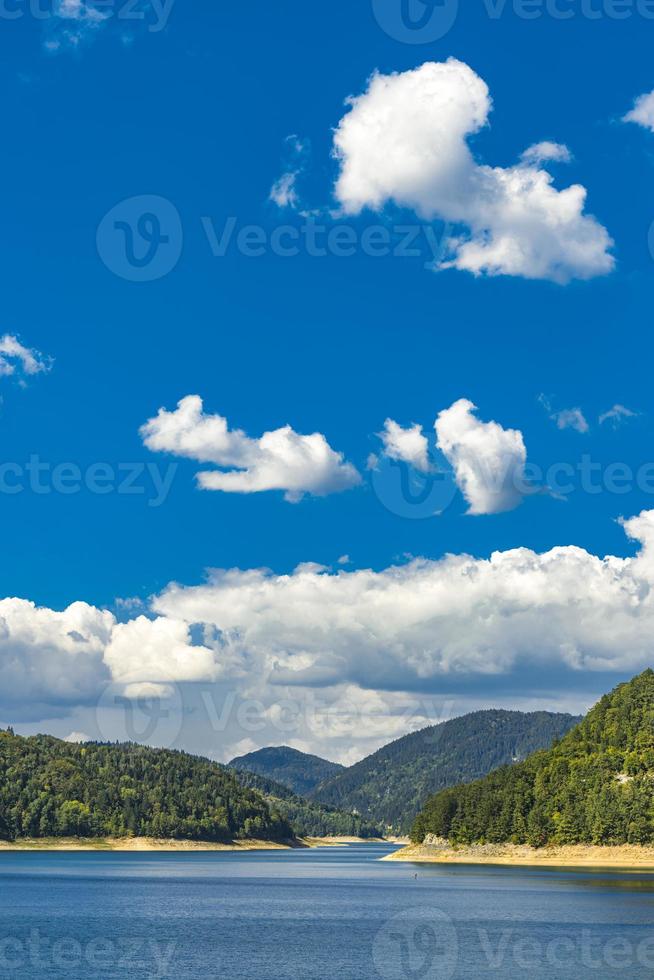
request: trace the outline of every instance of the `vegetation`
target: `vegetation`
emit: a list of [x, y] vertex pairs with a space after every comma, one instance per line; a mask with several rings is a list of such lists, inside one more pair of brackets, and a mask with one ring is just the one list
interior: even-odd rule
[[133, 744], [70, 744], [49, 736], [19, 737], [8, 731], [0, 731], [0, 838], [9, 839], [20, 837], [105, 836], [148, 836], [224, 842], [247, 837], [279, 841], [295, 836], [286, 819], [255, 791], [240, 784], [231, 771], [212, 762], [180, 752], [155, 749]]
[[301, 752], [288, 746], [264, 748], [232, 760], [229, 765], [239, 770], [246, 770], [272, 780], [287, 787], [300, 796], [309, 794], [318, 784], [342, 771], [344, 767], [316, 756]]
[[355, 765], [322, 783], [309, 796], [316, 801], [344, 810], [360, 813], [365, 819], [394, 832], [408, 833], [417, 814], [430, 795], [440, 789], [479, 778], [497, 767], [523, 759], [535, 750], [551, 745], [554, 739], [566, 733], [579, 719], [569, 715], [538, 712], [527, 714], [515, 711], [489, 710], [472, 713], [405, 736], [387, 745]]
[[378, 828], [357, 814], [349, 813], [316, 803], [299, 796], [283, 785], [265, 777], [242, 770], [235, 770], [237, 778], [241, 784], [261, 792], [272, 807], [284, 817], [299, 837], [348, 836], [366, 838], [372, 838], [382, 836]]
[[479, 842], [526, 843], [536, 847], [548, 844], [654, 844], [654, 672], [649, 670], [603, 697], [583, 721], [549, 750], [536, 753], [520, 764], [502, 769], [476, 782], [448, 789], [432, 797], [414, 823], [411, 836], [414, 841], [421, 842], [428, 833], [462, 844]]

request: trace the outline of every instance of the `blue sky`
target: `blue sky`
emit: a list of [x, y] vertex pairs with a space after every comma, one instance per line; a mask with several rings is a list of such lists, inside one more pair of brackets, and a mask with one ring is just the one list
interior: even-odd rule
[[[405, 43], [379, 26], [398, 21], [392, 0], [385, 3], [202, 5], [177, 0], [162, 31], [147, 4], [143, 21], [128, 20], [118, 1], [99, 27], [74, 17], [38, 20], [26, 3], [2, 28], [3, 149], [3, 331], [53, 359], [49, 371], [1, 378], [3, 461], [23, 466], [34, 455], [51, 467], [70, 462], [82, 471], [104, 462], [126, 478], [133, 463], [141, 493], [106, 492], [0, 494], [4, 516], [0, 592], [58, 612], [79, 600], [123, 618], [162, 613], [147, 597], [163, 594], [170, 582], [199, 586], [207, 568], [269, 569], [282, 576], [306, 561], [349, 572], [466, 553], [482, 560], [497, 551], [577, 546], [592, 555], [633, 556], [639, 548], [617, 521], [653, 508], [651, 489], [630, 485], [627, 492], [538, 493], [511, 510], [472, 516], [460, 489], [441, 515], [415, 517], [397, 482], [399, 469], [368, 470], [367, 457], [380, 454], [384, 419], [423, 427], [434, 463], [451, 473], [452, 463], [434, 449], [433, 425], [437, 414], [464, 398], [478, 406], [477, 419], [521, 432], [529, 459], [546, 473], [553, 464], [625, 464], [633, 474], [653, 460], [650, 321], [654, 261], [647, 241], [653, 214], [654, 133], [621, 117], [652, 87], [651, 23], [634, 5], [622, 20], [596, 0], [593, 19], [571, 2], [572, 17], [524, 19], [510, 2], [495, 19], [481, 1], [464, 5], [446, 35], [430, 43]], [[547, 140], [570, 148], [571, 162], [545, 164], [558, 190], [579, 183], [588, 190], [585, 209], [613, 238], [614, 271], [563, 284], [516, 275], [477, 276], [455, 269], [431, 271], [423, 228], [443, 236], [443, 222], [392, 202], [338, 219], [333, 187], [341, 166], [332, 153], [333, 132], [347, 113], [346, 97], [366, 93], [371, 73], [402, 73], [451, 58], [463, 63], [487, 84], [494, 105], [487, 122], [468, 140], [476, 161], [509, 169], [527, 147]], [[359, 486], [289, 504], [280, 490], [236, 494], [198, 489], [194, 475], [213, 466], [145, 447], [139, 428], [192, 393], [252, 439], [288, 424], [296, 434], [318, 433], [360, 473]], [[209, 222], [219, 234], [229, 217], [268, 236], [283, 223], [301, 227], [308, 208], [322, 227], [345, 222], [359, 240], [368, 227], [404, 225], [418, 226], [422, 255], [277, 255], [213, 254], [206, 233]], [[496, 687], [506, 703], [583, 707], [594, 695], [647, 663], [648, 652], [635, 645], [633, 661], [581, 649], [566, 661], [539, 652], [527, 665], [501, 657]], [[173, 234], [174, 268], [153, 281], [130, 281], [108, 267], [101, 230], [104, 216], [145, 195], [167, 200], [181, 223]], [[90, 734], [99, 689], [90, 684], [82, 692], [10, 698], [0, 718], [65, 734], [74, 727]], [[474, 664], [414, 672], [432, 693], [458, 698], [453, 710], [488, 702], [483, 643], [475, 640]], [[294, 163], [289, 135], [303, 141], [296, 208], [279, 209], [269, 197], [272, 185]], [[376, 692], [375, 666], [363, 656], [340, 682]], [[578, 407], [589, 431], [557, 427], [555, 413]], [[386, 683], [398, 697], [421, 686], [391, 671]], [[339, 675], [318, 656], [307, 688]], [[616, 404], [634, 413], [615, 426], [597, 419]], [[205, 747], [199, 722], [179, 736], [191, 748]], [[172, 483], [160, 505], [148, 466]], [[328, 752], [321, 739], [298, 731], [295, 744]], [[199, 696], [185, 673], [171, 679], [191, 701]], [[161, 677], [126, 671], [115, 678], [162, 685]], [[324, 656], [343, 656], [338, 642], [326, 637]], [[116, 606], [116, 599], [141, 599], [144, 605]], [[609, 635], [616, 621], [601, 608]], [[399, 734], [403, 723], [392, 721], [387, 736]], [[344, 755], [338, 736], [332, 754]], [[229, 627], [246, 637], [244, 623]]]

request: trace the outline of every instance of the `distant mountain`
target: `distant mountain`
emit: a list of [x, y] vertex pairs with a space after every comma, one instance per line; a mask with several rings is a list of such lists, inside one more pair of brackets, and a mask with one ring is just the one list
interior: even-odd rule
[[279, 813], [292, 827], [296, 835], [300, 837], [353, 836], [364, 838], [372, 838], [382, 836], [380, 829], [359, 815], [338, 810], [306, 799], [293, 793], [290, 789], [266, 777], [244, 770], [234, 770], [237, 779], [243, 786], [260, 792], [273, 810]]
[[477, 779], [500, 766], [524, 759], [533, 751], [549, 746], [580, 720], [570, 715], [544, 712], [524, 713], [516, 711], [487, 710], [473, 713], [412, 733], [392, 742], [353, 766], [324, 781], [309, 794], [311, 799], [344, 810], [358, 812], [367, 820], [396, 832], [407, 833], [420, 809], [429, 796], [440, 789]]
[[210, 761], [183, 753], [131, 744], [68, 743], [49, 736], [19, 737], [10, 730], [0, 732], [0, 838], [80, 836], [87, 837], [120, 836], [146, 836], [224, 842], [247, 837], [269, 840], [285, 840], [294, 837], [292, 828], [261, 794], [240, 784], [231, 770]]
[[420, 843], [428, 833], [462, 843], [483, 841], [525, 843], [535, 846], [551, 844], [650, 844], [654, 842], [654, 671], [648, 670], [601, 699], [588, 715], [550, 750], [537, 752], [521, 764], [499, 770], [478, 781], [446, 790], [430, 798], [414, 824], [411, 838]]
[[229, 767], [249, 771], [261, 776], [267, 777], [287, 787], [299, 795], [308, 795], [317, 785], [344, 770], [343, 766], [297, 750], [287, 746], [264, 748], [231, 760]]

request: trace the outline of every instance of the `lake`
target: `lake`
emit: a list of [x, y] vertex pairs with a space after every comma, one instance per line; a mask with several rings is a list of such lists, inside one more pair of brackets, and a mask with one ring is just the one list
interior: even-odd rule
[[382, 863], [377, 859], [394, 849], [389, 845], [370, 844], [312, 850], [238, 853], [63, 853], [29, 852], [0, 854], [0, 977], [5, 978], [118, 978], [133, 980], [170, 977], [174, 980], [377, 980], [438, 980], [481, 977], [642, 978], [654, 976], [654, 875], [563, 869], [527, 869]]

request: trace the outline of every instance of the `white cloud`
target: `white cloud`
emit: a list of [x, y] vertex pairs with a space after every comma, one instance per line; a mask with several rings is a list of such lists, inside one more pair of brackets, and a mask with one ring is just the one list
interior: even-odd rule
[[269, 197], [271, 201], [281, 208], [288, 208], [297, 209], [300, 205], [297, 183], [302, 174], [306, 164], [306, 159], [310, 151], [310, 144], [308, 140], [302, 139], [294, 134], [286, 138], [287, 156], [284, 172], [272, 186]]
[[548, 414], [551, 421], [555, 422], [558, 429], [563, 430], [571, 428], [580, 433], [585, 433], [589, 431], [589, 425], [581, 409], [579, 407], [555, 411], [548, 396], [541, 394], [538, 399]]
[[0, 600], [0, 700], [5, 703], [60, 704], [85, 702], [93, 698], [109, 676], [109, 671], [103, 661], [104, 650], [110, 636], [114, 620], [110, 613], [81, 602], [74, 603], [62, 612], [40, 607], [24, 599], [8, 598]]
[[7, 598], [0, 601], [0, 704], [22, 706], [38, 714], [47, 704], [59, 710], [68, 705], [95, 703], [108, 682], [121, 685], [128, 696], [144, 695], [145, 685], [156, 685], [160, 695], [172, 683], [213, 680], [220, 674], [214, 652], [203, 646], [193, 644], [186, 623], [171, 619], [138, 617], [123, 624], [117, 623], [112, 613], [77, 601], [61, 612], [38, 606], [24, 599]]
[[91, 0], [55, 0], [52, 15], [46, 22], [47, 34], [43, 44], [45, 50], [52, 54], [67, 50], [72, 51], [78, 50], [83, 44], [90, 40], [112, 15], [109, 11], [103, 10]]
[[201, 472], [196, 476], [202, 489], [236, 493], [251, 493], [269, 490], [283, 490], [288, 501], [297, 501], [305, 494], [324, 495], [345, 490], [357, 485], [361, 479], [356, 469], [329, 446], [325, 436], [319, 433], [300, 435], [289, 426], [267, 432], [257, 439], [250, 438], [242, 430], [231, 430], [224, 416], [204, 414], [202, 399], [195, 394], [181, 399], [175, 411], [169, 412], [162, 408], [157, 416], [147, 421], [140, 430], [145, 446], [154, 451], [167, 452], [202, 462], [214, 463], [223, 469]]
[[599, 417], [599, 423], [602, 424], [607, 421], [610, 421], [613, 427], [617, 428], [621, 422], [628, 418], [634, 418], [639, 414], [620, 404], [615, 404], [611, 409], [603, 413]]
[[[308, 563], [283, 576], [260, 570], [215, 571], [202, 586], [170, 585], [151, 602], [152, 620], [141, 617], [118, 625], [111, 614], [80, 602], [59, 613], [19, 599], [0, 600], [0, 705], [7, 720], [49, 718], [76, 707], [74, 728], [80, 738], [98, 729], [104, 738], [109, 720], [98, 725], [97, 706], [112, 704], [103, 694], [115, 684], [126, 697], [163, 697], [173, 693], [172, 684], [187, 683], [184, 694], [184, 741], [205, 752], [208, 725], [213, 725], [216, 752], [254, 733], [257, 745], [289, 742], [350, 761], [393, 737], [464, 711], [492, 704], [526, 708], [580, 708], [580, 694], [608, 688], [607, 673], [621, 679], [651, 664], [654, 629], [654, 510], [622, 522], [627, 536], [640, 544], [634, 557], [598, 556], [576, 546], [555, 547], [542, 555], [524, 547], [495, 553], [485, 560], [460, 553], [437, 560], [418, 559], [381, 570], [330, 571]], [[194, 633], [202, 632], [202, 646], [191, 644]]]
[[298, 204], [298, 197], [296, 189], [297, 172], [293, 171], [284, 173], [280, 177], [273, 185], [270, 192], [270, 198], [279, 208], [295, 208]]
[[558, 428], [562, 430], [571, 428], [580, 433], [585, 433], [589, 430], [589, 426], [580, 408], [574, 408], [570, 409], [564, 409], [557, 412], [552, 416]]
[[[213, 652], [206, 647], [192, 645], [189, 629], [186, 623], [175, 619], [159, 617], [153, 620], [140, 616], [125, 623], [114, 625], [109, 642], [104, 653], [104, 661], [110, 669], [113, 681], [133, 687], [130, 694], [135, 695], [135, 685], [189, 682], [213, 680], [219, 675]], [[138, 692], [140, 696], [145, 696], [142, 687]]]
[[384, 429], [379, 435], [384, 447], [384, 454], [391, 459], [405, 462], [421, 472], [426, 473], [430, 471], [431, 467], [429, 459], [429, 444], [420, 424], [415, 424], [409, 428], [404, 428], [388, 417], [384, 424]]
[[172, 584], [152, 603], [159, 614], [216, 627], [219, 647], [238, 662], [238, 651], [252, 677], [259, 676], [273, 683], [308, 688], [342, 683], [380, 690], [427, 690], [447, 679], [461, 685], [469, 675], [500, 676], [526, 670], [559, 671], [635, 671], [651, 663], [654, 622], [654, 510], [624, 522], [626, 534], [643, 545], [635, 558], [599, 557], [575, 546], [559, 547], [540, 555], [526, 548], [494, 553], [488, 560], [453, 554], [435, 562], [417, 558], [409, 564], [380, 571], [299, 572], [277, 576], [264, 571], [215, 572], [205, 585], [189, 587]]
[[572, 159], [570, 151], [567, 146], [549, 141], [544, 141], [533, 145], [526, 149], [521, 156], [521, 160], [528, 164], [537, 164], [548, 161], [567, 163]]
[[341, 120], [334, 134], [334, 152], [341, 165], [334, 193], [346, 214], [359, 214], [365, 207], [380, 211], [388, 201], [413, 210], [422, 220], [440, 219], [468, 229], [449, 241], [449, 256], [439, 268], [456, 268], [478, 274], [519, 276], [565, 283], [573, 278], [586, 279], [612, 271], [615, 262], [609, 252], [612, 242], [605, 228], [584, 211], [587, 190], [578, 184], [560, 191], [553, 187], [553, 177], [539, 165], [546, 159], [564, 160], [563, 147], [550, 143], [535, 144], [517, 165], [506, 168], [478, 164], [466, 141], [486, 125], [492, 104], [486, 83], [464, 63], [451, 59], [444, 63], [426, 63], [414, 70], [388, 75], [374, 74], [365, 93], [349, 100], [350, 110]]
[[654, 132], [654, 91], [638, 96], [635, 101], [634, 106], [623, 118], [623, 122], [633, 122], [649, 130]]
[[83, 732], [74, 731], [69, 733], [70, 734], [65, 737], [64, 741], [71, 743], [80, 744], [87, 742], [91, 740], [87, 734]]
[[11, 376], [21, 373], [28, 375], [32, 375], [49, 370], [52, 361], [36, 350], [25, 347], [15, 335], [6, 334], [0, 338], [0, 376]]
[[526, 450], [522, 433], [513, 429], [505, 429], [496, 422], [482, 422], [473, 414], [477, 407], [467, 399], [460, 399], [449, 408], [440, 412], [435, 423], [437, 445], [453, 468], [456, 482], [469, 505], [469, 514], [476, 515], [497, 513], [513, 509], [521, 503], [526, 490], [525, 474]]

